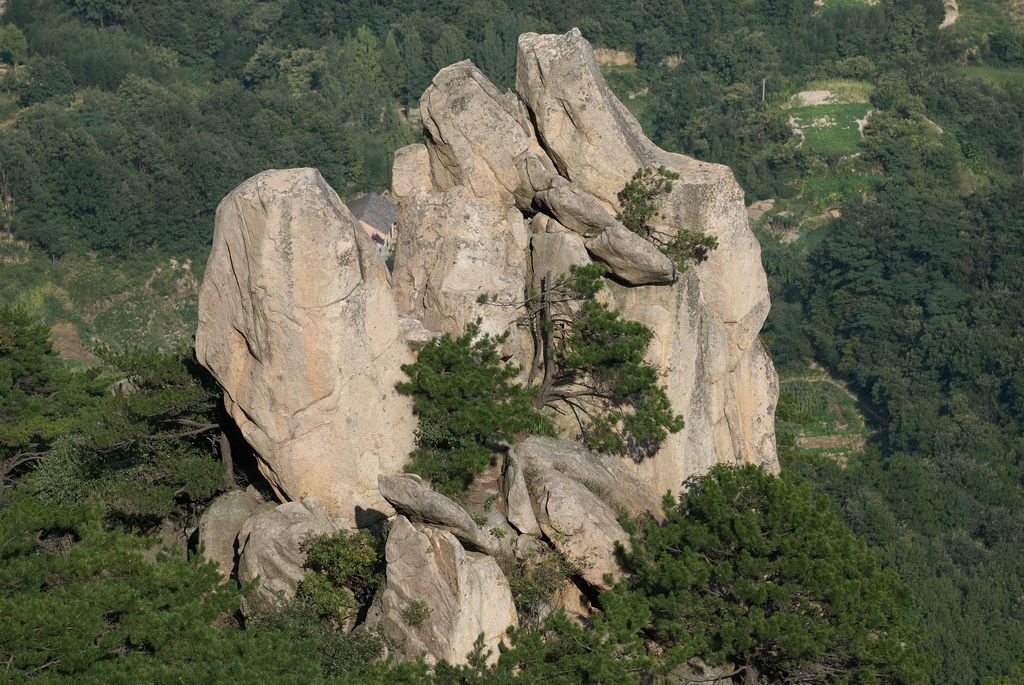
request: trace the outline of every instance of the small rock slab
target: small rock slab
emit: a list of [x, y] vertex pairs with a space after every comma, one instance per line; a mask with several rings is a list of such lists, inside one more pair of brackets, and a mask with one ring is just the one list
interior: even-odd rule
[[621, 571], [615, 558], [614, 549], [616, 542], [626, 543], [628, 535], [618, 522], [615, 512], [593, 492], [568, 476], [553, 469], [541, 469], [531, 475], [527, 482], [532, 496], [537, 505], [540, 527], [553, 546], [565, 555], [570, 562], [578, 566], [580, 578], [598, 589], [607, 589], [611, 586], [604, 578], [609, 575], [613, 583], [621, 577]]
[[231, 577], [235, 569], [236, 561], [236, 540], [241, 529], [247, 520], [258, 512], [274, 508], [274, 504], [258, 501], [241, 490], [232, 490], [217, 497], [201, 516], [198, 526], [198, 539], [202, 547], [205, 558], [215, 562], [221, 574], [226, 578]]
[[664, 519], [661, 498], [652, 488], [638, 477], [618, 458], [613, 455], [592, 452], [579, 443], [571, 440], [532, 436], [510, 448], [509, 458], [526, 470], [554, 469], [591, 488], [599, 490], [603, 496], [615, 509], [633, 516], [650, 515], [659, 520]]
[[459, 540], [470, 548], [493, 556], [499, 549], [499, 542], [490, 534], [480, 529], [470, 515], [454, 501], [422, 484], [422, 479], [412, 474], [393, 476], [378, 475], [378, 487], [383, 497], [398, 511], [413, 520], [433, 524], [451, 533]]

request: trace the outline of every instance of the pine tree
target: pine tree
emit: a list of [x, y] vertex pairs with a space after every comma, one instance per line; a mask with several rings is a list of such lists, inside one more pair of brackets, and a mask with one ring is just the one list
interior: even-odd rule
[[659, 383], [657, 369], [644, 360], [654, 334], [640, 322], [625, 319], [596, 297], [602, 286], [603, 266], [573, 266], [571, 273], [548, 283], [542, 279], [540, 292], [526, 302], [526, 318], [534, 332], [536, 357], [530, 376], [530, 386], [537, 384], [536, 407], [546, 406], [573, 415], [579, 424], [585, 445], [597, 451], [628, 454], [637, 459], [653, 455], [668, 435], [683, 429], [683, 418], [674, 413], [665, 390]]
[[643, 237], [672, 259], [680, 273], [686, 271], [690, 262], [699, 263], [707, 259], [711, 250], [717, 249], [717, 239], [705, 233], [680, 228], [671, 233], [656, 228], [650, 221], [660, 216], [659, 199], [671, 191], [673, 181], [679, 179], [679, 174], [662, 166], [656, 169], [648, 167], [638, 169], [617, 196], [623, 209], [615, 216], [626, 228]]
[[508, 334], [498, 337], [479, 334], [479, 323], [468, 325], [465, 333], [457, 338], [447, 334], [431, 342], [420, 351], [416, 362], [401, 367], [411, 380], [397, 384], [398, 391], [413, 398], [413, 409], [419, 420], [417, 447], [412, 456], [411, 470], [431, 480], [440, 491], [450, 492], [465, 488], [490, 462], [493, 452], [522, 434], [552, 434], [553, 429], [549, 421], [533, 408], [531, 393], [512, 381], [520, 373], [516, 365], [502, 363], [498, 348]]
[[383, 81], [390, 94], [397, 99], [404, 99], [408, 80], [408, 73], [394, 31], [389, 31], [385, 39], [382, 50], [380, 62]]
[[630, 578], [618, 589], [632, 602], [649, 606], [653, 616], [651, 634], [678, 661], [698, 656], [714, 664], [732, 663], [745, 683], [772, 682], [829, 683], [926, 683], [931, 661], [920, 652], [918, 631], [908, 616], [909, 593], [892, 570], [885, 570], [859, 537], [838, 521], [828, 504], [805, 487], [771, 475], [752, 465], [735, 468], [720, 466], [694, 482], [678, 503], [666, 497], [666, 521], [662, 524], [651, 522], [631, 534], [629, 551], [622, 550], [621, 561]]
[[239, 608], [240, 594], [235, 585], [223, 582], [213, 563], [199, 563], [159, 556], [155, 562], [144, 558], [145, 540], [123, 532], [103, 530], [98, 509], [85, 506], [61, 508], [18, 492], [0, 508], [0, 537], [5, 541], [0, 552], [0, 616], [0, 660], [4, 665], [5, 678], [17, 682], [32, 679], [60, 683], [164, 682], [197, 683], [262, 681], [278, 683], [311, 683], [321, 679], [313, 643], [279, 631], [240, 631], [232, 618]]

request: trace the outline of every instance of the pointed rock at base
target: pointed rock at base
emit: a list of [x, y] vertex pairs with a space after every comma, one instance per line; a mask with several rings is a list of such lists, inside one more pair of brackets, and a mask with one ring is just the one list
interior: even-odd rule
[[452, 534], [426, 525], [416, 526], [402, 515], [393, 521], [386, 546], [387, 576], [385, 588], [370, 610], [366, 622], [367, 629], [379, 632], [402, 660], [411, 660], [425, 654], [429, 660], [444, 660], [454, 664], [463, 664], [481, 633], [485, 650], [490, 650], [489, 663], [494, 663], [498, 656], [498, 647], [508, 628], [517, 625], [517, 615], [508, 583], [493, 557], [466, 551]]

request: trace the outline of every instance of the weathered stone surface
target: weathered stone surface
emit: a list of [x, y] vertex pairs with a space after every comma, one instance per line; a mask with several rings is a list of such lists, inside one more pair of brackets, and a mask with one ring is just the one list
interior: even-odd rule
[[[531, 248], [532, 284], [535, 291], [540, 292], [541, 279], [546, 279], [547, 284], [552, 284], [562, 276], [569, 275], [573, 266], [585, 266], [592, 263], [585, 246], [583, 238], [577, 234], [565, 230], [560, 231], [537, 233], [531, 236], [530, 242]], [[547, 225], [559, 225], [551, 219]]]
[[399, 200], [412, 195], [418, 191], [429, 191], [433, 189], [430, 177], [430, 163], [429, 156], [426, 146], [422, 144], [412, 144], [399, 149], [395, 152], [392, 173], [392, 193]]
[[[482, 332], [497, 335], [514, 329], [503, 350], [521, 365], [530, 359], [532, 348], [528, 333], [515, 328], [513, 324], [519, 314], [514, 304], [522, 301], [526, 290], [526, 257], [528, 249], [528, 230], [520, 211], [493, 198], [479, 198], [467, 186], [456, 186], [445, 192], [417, 193], [400, 204], [398, 239], [393, 277], [395, 294], [401, 315], [416, 318], [429, 330], [461, 335], [467, 325], [480, 318]], [[478, 301], [482, 294], [490, 298], [486, 304]]]
[[491, 534], [480, 529], [469, 514], [454, 501], [422, 484], [422, 479], [411, 475], [388, 476], [381, 475], [378, 479], [379, 490], [383, 497], [388, 500], [397, 511], [414, 521], [432, 524], [451, 533], [465, 545], [473, 550], [492, 555], [496, 553], [499, 543]]
[[680, 173], [656, 223], [665, 232], [675, 227], [706, 232], [717, 238], [719, 246], [705, 263], [691, 267], [687, 275], [672, 287], [613, 288], [622, 316], [643, 321], [657, 330], [648, 358], [659, 366], [676, 410], [686, 416], [687, 428], [668, 439], [658, 455], [637, 468], [657, 488], [679, 489], [682, 477], [703, 472], [716, 462], [752, 461], [777, 468], [773, 421], [764, 411], [777, 403], [769, 363], [748, 360], [769, 307], [766, 277], [760, 262], [760, 248], [748, 226], [742, 191], [728, 168], [660, 150], [646, 138], [635, 119], [607, 88], [590, 48], [577, 29], [563, 35], [524, 34], [519, 41], [517, 61], [517, 91], [534, 115], [538, 136], [561, 174], [583, 191], [601, 200], [612, 214], [617, 206], [617, 194], [638, 168], [663, 166]]
[[591, 452], [576, 441], [533, 436], [509, 448], [509, 459], [527, 471], [555, 470], [601, 494], [602, 499], [616, 510], [625, 512], [632, 516], [650, 514], [659, 519], [663, 517], [661, 498], [664, 492], [656, 492], [619, 459], [611, 455]]
[[676, 269], [671, 259], [662, 253], [650, 242], [621, 226], [615, 226], [605, 230], [599, 235], [586, 241], [587, 250], [598, 260], [606, 264], [614, 275], [631, 285], [670, 283], [676, 278]]
[[563, 179], [559, 178], [557, 182], [551, 187], [536, 193], [533, 202], [540, 208], [552, 216], [567, 228], [586, 237], [596, 236], [609, 229], [621, 228], [621, 225], [599, 200]]
[[[403, 516], [398, 516], [392, 525], [386, 546], [387, 576], [385, 589], [369, 611], [366, 624], [369, 629], [380, 631], [401, 659], [414, 659], [423, 653], [433, 660], [445, 660], [451, 663], [464, 663], [478, 635], [483, 634], [485, 648], [491, 650], [490, 663], [497, 660], [498, 646], [508, 628], [517, 624], [517, 617], [508, 583], [493, 557], [466, 551], [452, 534], [427, 525], [416, 526]], [[429, 610], [429, 615], [416, 625], [410, 625], [410, 607], [419, 602]]]
[[364, 524], [392, 512], [376, 490], [377, 474], [400, 472], [414, 443], [415, 422], [409, 399], [394, 391], [395, 383], [404, 378], [399, 366], [413, 359], [402, 337], [386, 271], [373, 243], [315, 169], [294, 169], [262, 172], [230, 192], [218, 209], [212, 249], [200, 294], [196, 354], [224, 389], [226, 409], [259, 455], [259, 468], [283, 500], [313, 496], [348, 522]]
[[204, 557], [215, 562], [221, 574], [226, 578], [231, 577], [235, 569], [237, 552], [236, 541], [239, 532], [247, 520], [259, 511], [274, 508], [273, 504], [255, 500], [249, 495], [239, 490], [232, 490], [217, 497], [209, 506], [201, 517], [198, 526], [198, 539], [203, 548]]
[[614, 556], [615, 541], [627, 542], [628, 536], [618, 522], [615, 512], [595, 493], [569, 476], [551, 468], [540, 468], [532, 471], [527, 483], [532, 497], [537, 506], [538, 521], [546, 538], [572, 562], [580, 566], [580, 576], [588, 583], [598, 588], [608, 588], [604, 575], [610, 574], [613, 581], [622, 575]]
[[260, 578], [256, 593], [258, 601], [268, 604], [293, 597], [299, 582], [303, 579], [305, 555], [301, 548], [302, 541], [310, 534], [334, 533], [348, 528], [344, 520], [334, 517], [314, 498], [306, 498], [301, 501], [285, 503], [269, 511], [258, 513], [247, 520], [238, 534], [239, 561], [238, 566], [238, 580], [244, 583]]
[[435, 77], [420, 99], [434, 188], [445, 191], [455, 186], [469, 187], [477, 197], [492, 197], [509, 206], [513, 204], [512, 194], [521, 182], [515, 165], [517, 159], [530, 153], [541, 154], [529, 123], [514, 95], [503, 94], [468, 60], [443, 68]]
[[521, 464], [517, 457], [510, 451], [506, 456], [504, 461], [501, 482], [502, 495], [506, 505], [506, 517], [509, 523], [523, 535], [538, 537], [542, 534], [534, 513]]
[[777, 398], [779, 394], [779, 378], [768, 354], [760, 340], [756, 340], [739, 362], [732, 375], [733, 393], [740, 417], [750, 417], [740, 421], [738, 438], [744, 446], [736, 452], [745, 451], [761, 455], [760, 465], [769, 471], [778, 471], [778, 464], [775, 456], [774, 426], [775, 403], [767, 403], [765, 398]]

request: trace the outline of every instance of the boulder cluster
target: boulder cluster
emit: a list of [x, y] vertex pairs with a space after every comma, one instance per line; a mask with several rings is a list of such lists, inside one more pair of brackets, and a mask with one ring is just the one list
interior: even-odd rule
[[[301, 536], [374, 525], [389, 517], [386, 583], [364, 620], [400, 655], [462, 661], [480, 633], [491, 650], [517, 618], [509, 584], [495, 558], [527, 559], [550, 546], [578, 565], [577, 577], [560, 604], [578, 607], [617, 574], [611, 547], [626, 536], [616, 519], [620, 513], [660, 515], [660, 496], [718, 463], [753, 462], [775, 471], [774, 417], [778, 379], [758, 336], [770, 305], [759, 247], [747, 224], [742, 192], [729, 169], [658, 149], [607, 87], [588, 44], [575, 29], [564, 35], [523, 34], [518, 41], [516, 92], [502, 93], [467, 60], [441, 70], [420, 100], [425, 142], [396, 151], [391, 192], [399, 205], [393, 272], [388, 271], [376, 246], [315, 169], [263, 171], [231, 192], [218, 207], [213, 246], [200, 295], [196, 355], [223, 387], [226, 409], [258, 456], [259, 467], [282, 504], [276, 507], [232, 500], [212, 509], [204, 529], [208, 554], [219, 548], [221, 568], [243, 580], [260, 577], [265, 598], [288, 597], [302, 577]], [[409, 399], [394, 390], [417, 347], [441, 332], [458, 334], [479, 318], [483, 333], [508, 333], [502, 353], [524, 369], [533, 362], [533, 340], [515, 306], [538, 281], [596, 261], [608, 272], [602, 296], [626, 318], [641, 321], [655, 333], [648, 355], [686, 427], [666, 440], [656, 455], [639, 462], [590, 453], [571, 439], [528, 438], [500, 457], [497, 499], [483, 526], [460, 505], [402, 470], [414, 445], [416, 422]], [[639, 168], [663, 166], [679, 174], [654, 221], [660, 231], [696, 230], [715, 237], [719, 246], [708, 259], [680, 274], [672, 260], [617, 220], [618, 194]], [[428, 609], [420, 621], [403, 619], [420, 603]]]

